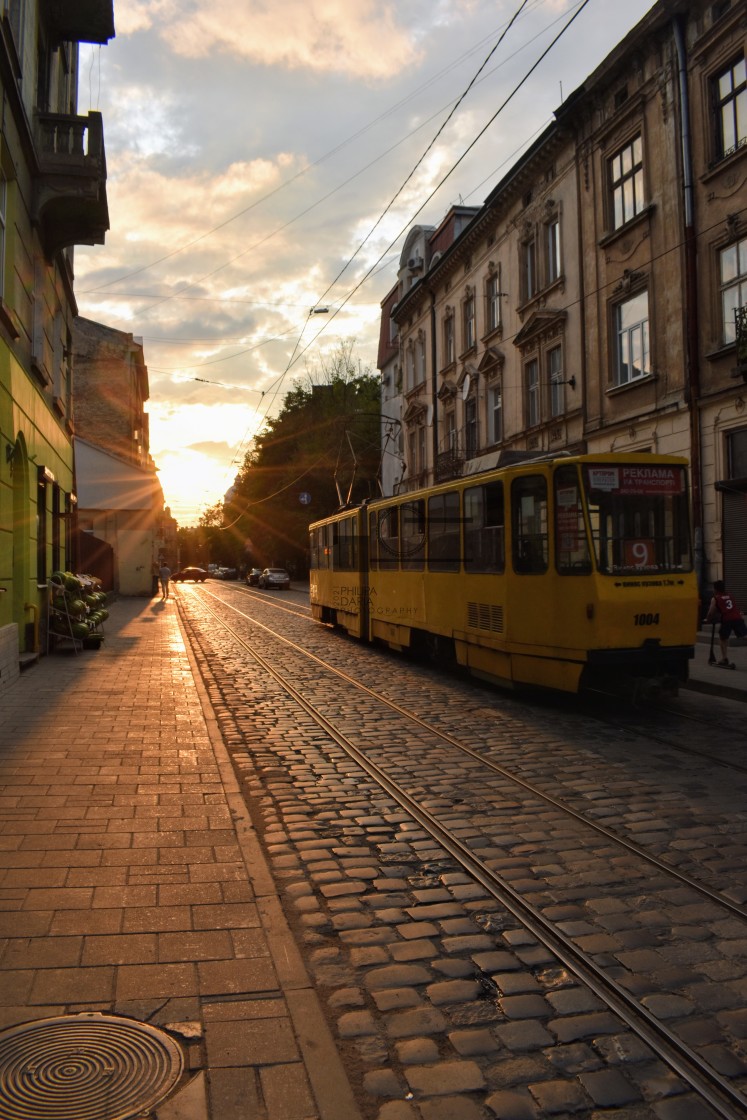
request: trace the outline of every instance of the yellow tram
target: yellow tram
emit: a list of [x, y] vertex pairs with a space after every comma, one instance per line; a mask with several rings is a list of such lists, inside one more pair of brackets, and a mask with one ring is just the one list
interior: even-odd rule
[[619, 453], [534, 459], [341, 511], [310, 526], [310, 600], [313, 617], [361, 639], [430, 654], [435, 660], [463, 665], [475, 675], [507, 686], [530, 685], [572, 692], [589, 687], [604, 687], [627, 678], [686, 681], [697, 629], [697, 590], [692, 558], [686, 459], [670, 456]]

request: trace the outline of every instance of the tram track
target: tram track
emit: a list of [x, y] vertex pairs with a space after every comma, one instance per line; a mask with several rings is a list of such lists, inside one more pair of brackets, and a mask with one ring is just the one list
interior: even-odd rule
[[[261, 628], [274, 639], [283, 643], [302, 656], [309, 659], [347, 684], [396, 713], [435, 739], [458, 751], [542, 802], [555, 808], [578, 823], [630, 852], [738, 917], [747, 920], [747, 907], [731, 899], [694, 876], [680, 870], [627, 837], [591, 818], [520, 775], [498, 764], [484, 754], [368, 685], [256, 619], [252, 619], [252, 624]], [[642, 734], [641, 729], [600, 721], [609, 727], [619, 727], [638, 735]], [[656, 736], [651, 737], [669, 747], [674, 745]], [[213, 612], [214, 616], [219, 623], [229, 629], [225, 621]], [[235, 610], [233, 606], [216, 596], [223, 605]], [[233, 631], [234, 638], [243, 645], [243, 639]], [[703, 756], [702, 752], [691, 752]]]
[[[200, 597], [200, 606], [252, 658], [319, 727], [449, 853], [450, 857], [482, 886], [597, 995], [713, 1108], [718, 1116], [737, 1117], [745, 1115], [747, 1101], [743, 1094], [638, 1000], [571, 937], [566, 936], [543, 913], [473, 851], [433, 812], [424, 807], [422, 798], [414, 796], [382, 766], [360, 750], [338, 719], [332, 719], [264, 655]], [[449, 734], [332, 665], [256, 619], [246, 620], [272, 639], [282, 641], [288, 648], [361, 692], [448, 746], [538, 799], [634, 855], [656, 869], [742, 921], [747, 919], [747, 910], [739, 904], [661, 860], [641, 847], [592, 820], [520, 777], [507, 771]], [[218, 596], [213, 597], [232, 612], [237, 609]]]

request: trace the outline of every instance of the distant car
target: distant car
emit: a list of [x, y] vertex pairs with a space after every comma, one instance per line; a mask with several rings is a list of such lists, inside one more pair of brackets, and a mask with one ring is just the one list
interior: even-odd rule
[[261, 573], [258, 579], [258, 586], [265, 589], [278, 588], [289, 589], [290, 585], [290, 578], [289, 574], [285, 569], [277, 568], [266, 568]]
[[238, 574], [236, 568], [224, 567], [220, 567], [215, 574], [217, 578], [225, 580], [232, 580], [236, 579]]
[[247, 573], [245, 579], [247, 584], [251, 586], [257, 586], [262, 573], [260, 569], [256, 568], [252, 568]]
[[176, 582], [188, 581], [203, 582], [207, 579], [208, 575], [207, 571], [199, 567], [193, 566], [188, 566], [172, 574], [171, 579]]

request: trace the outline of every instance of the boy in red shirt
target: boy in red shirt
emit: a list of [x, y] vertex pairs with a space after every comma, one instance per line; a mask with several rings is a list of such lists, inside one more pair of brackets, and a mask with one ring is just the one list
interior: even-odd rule
[[737, 606], [734, 600], [728, 593], [722, 580], [717, 580], [713, 582], [714, 594], [706, 618], [706, 622], [715, 621], [716, 615], [720, 616], [719, 641], [722, 658], [717, 664], [721, 667], [735, 669], [734, 663], [729, 661], [728, 652], [728, 641], [732, 630], [736, 636], [743, 638], [747, 636], [747, 628], [742, 613]]

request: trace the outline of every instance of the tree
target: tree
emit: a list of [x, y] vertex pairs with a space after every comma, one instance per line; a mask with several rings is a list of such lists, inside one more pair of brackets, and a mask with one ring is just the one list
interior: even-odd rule
[[307, 569], [308, 524], [334, 511], [341, 505], [377, 495], [380, 452], [380, 428], [379, 379], [353, 357], [354, 341], [340, 341], [334, 351], [306, 371], [306, 377], [289, 391], [277, 416], [268, 420], [245, 458], [230, 500], [223, 508], [224, 526], [244, 549], [246, 564], [287, 566], [299, 572]]

